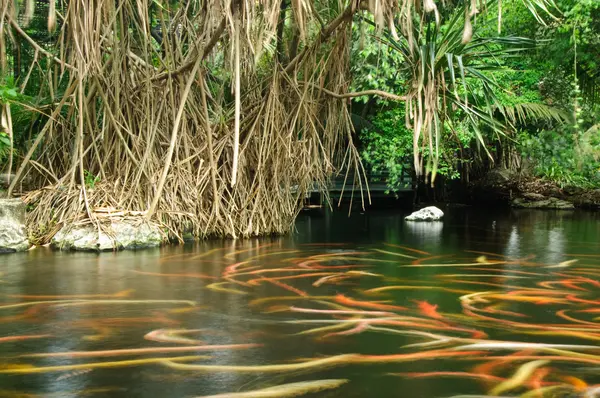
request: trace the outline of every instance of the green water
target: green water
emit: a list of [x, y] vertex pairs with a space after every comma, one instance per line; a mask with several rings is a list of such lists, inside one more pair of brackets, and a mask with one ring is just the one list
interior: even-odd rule
[[[337, 388], [306, 395], [318, 397], [441, 397], [485, 395], [495, 391], [499, 396], [564, 397], [594, 397], [594, 386], [600, 382], [600, 267], [600, 217], [598, 213], [448, 209], [443, 223], [405, 223], [401, 212], [359, 214], [302, 214], [294, 236], [244, 241], [211, 241], [146, 251], [96, 254], [54, 252], [45, 248], [0, 257], [0, 397], [67, 397], [90, 396], [123, 397], [189, 397], [255, 390], [282, 384], [323, 379], [349, 380]], [[578, 345], [557, 353], [541, 347], [490, 349], [460, 347], [490, 341]], [[89, 351], [169, 347], [226, 345], [230, 347], [194, 349], [183, 352], [114, 353], [90, 356]], [[356, 355], [327, 366], [309, 366], [302, 369], [267, 369], [254, 366], [298, 363], [350, 353]], [[250, 366], [245, 368], [174, 369], [159, 358], [204, 355], [180, 364]], [[367, 303], [400, 307], [405, 309], [370, 309]], [[155, 363], [125, 363], [121, 361], [157, 358]], [[418, 303], [424, 301], [437, 309], [423, 312]], [[501, 383], [519, 378], [514, 374], [525, 376], [512, 387]], [[356, 301], [350, 304], [335, 300], [337, 294]], [[346, 310], [354, 313], [325, 313], [312, 311]], [[338, 325], [339, 329], [313, 329]], [[85, 352], [78, 358], [68, 352]], [[226, 267], [242, 262], [235, 270]]]

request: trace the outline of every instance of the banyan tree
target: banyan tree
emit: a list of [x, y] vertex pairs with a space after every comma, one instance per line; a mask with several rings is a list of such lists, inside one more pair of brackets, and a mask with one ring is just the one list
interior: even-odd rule
[[[435, 134], [435, 110], [442, 102], [428, 85], [422, 85], [424, 76], [438, 72], [424, 70], [404, 98], [377, 91], [350, 93], [349, 59], [352, 23], [373, 23], [384, 34], [410, 42], [423, 24], [435, 24], [443, 8], [457, 0], [164, 0], [0, 0], [0, 52], [2, 75], [15, 84], [16, 95], [2, 100], [3, 126], [19, 152], [8, 161], [9, 194], [21, 193], [30, 207], [28, 223], [37, 243], [45, 243], [60, 226], [81, 222], [99, 223], [98, 215], [107, 209], [121, 215], [134, 215], [161, 224], [176, 238], [189, 231], [197, 236], [217, 235], [239, 237], [288, 232], [306, 194], [311, 188], [324, 188], [329, 177], [343, 170], [358, 170], [353, 175], [360, 179], [362, 167], [352, 140], [349, 106], [350, 98], [366, 94], [387, 96], [394, 100], [411, 102], [416, 145], [430, 145]], [[475, 17], [491, 3], [477, 0], [468, 0], [461, 24], [462, 34], [457, 40], [468, 43]], [[532, 6], [549, 7], [551, 0], [525, 0]]]

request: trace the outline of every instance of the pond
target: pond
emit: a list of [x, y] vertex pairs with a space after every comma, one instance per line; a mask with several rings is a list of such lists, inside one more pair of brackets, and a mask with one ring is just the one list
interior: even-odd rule
[[59, 253], [41, 247], [23, 254], [0, 256], [0, 397], [191, 397], [255, 391], [229, 397], [284, 397], [305, 394], [312, 397], [465, 397], [488, 396], [548, 397], [600, 397], [600, 217], [597, 213], [451, 208], [442, 223], [406, 223], [402, 212], [313, 213], [299, 216], [295, 234], [287, 237], [239, 241], [208, 241], [141, 252], [101, 253]]

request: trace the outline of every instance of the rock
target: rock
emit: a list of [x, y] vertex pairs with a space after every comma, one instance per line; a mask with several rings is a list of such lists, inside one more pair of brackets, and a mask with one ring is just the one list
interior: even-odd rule
[[503, 168], [496, 168], [489, 171], [485, 177], [486, 185], [502, 185], [507, 183], [511, 180], [512, 174], [510, 170]]
[[445, 214], [441, 210], [434, 206], [430, 206], [425, 208], [424, 208], [413, 213], [405, 218], [406, 221], [437, 221], [441, 219]]
[[54, 248], [65, 250], [88, 251], [105, 251], [135, 249], [151, 248], [160, 246], [163, 241], [163, 235], [160, 228], [156, 225], [140, 220], [136, 221], [122, 220], [120, 221], [113, 221], [109, 224], [102, 224], [100, 232], [95, 224], [91, 224], [79, 226], [71, 226], [63, 227], [53, 238], [51, 243]]
[[546, 200], [547, 198], [548, 197], [538, 193], [526, 192], [522, 194], [522, 197], [530, 201], [535, 201]]
[[25, 203], [20, 199], [0, 199], [0, 253], [9, 253], [28, 250], [30, 245], [25, 224]]
[[512, 201], [511, 206], [518, 208], [524, 208], [547, 209], [560, 209], [567, 210], [574, 209], [574, 204], [570, 202], [556, 198], [551, 197], [541, 200], [529, 201], [523, 198], [517, 198]]
[[565, 186], [563, 189], [564, 192], [568, 195], [580, 195], [584, 193], [585, 193], [585, 189], [579, 187], [573, 186]]
[[14, 178], [16, 176], [13, 174], [0, 173], [0, 187], [8, 188], [9, 184], [9, 180]]

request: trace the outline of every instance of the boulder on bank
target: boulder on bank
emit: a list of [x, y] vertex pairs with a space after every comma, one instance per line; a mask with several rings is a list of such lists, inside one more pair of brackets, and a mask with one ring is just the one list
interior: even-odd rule
[[25, 224], [25, 203], [20, 199], [0, 199], [0, 253], [12, 253], [29, 249], [30, 245]]
[[522, 197], [516, 198], [511, 202], [511, 206], [517, 208], [547, 209], [571, 210], [575, 208], [574, 204], [568, 201], [559, 199], [555, 197], [546, 197], [543, 195], [535, 193], [523, 193]]
[[101, 224], [99, 229], [96, 224], [91, 224], [63, 227], [53, 238], [51, 243], [53, 247], [62, 250], [89, 251], [105, 251], [139, 249], [156, 247], [160, 246], [163, 241], [163, 235], [160, 228], [156, 225], [140, 220], [121, 220], [117, 221], [112, 221], [107, 224]]
[[441, 219], [444, 215], [443, 211], [438, 208], [434, 206], [430, 206], [414, 212], [410, 215], [404, 218], [407, 221], [437, 221]]

